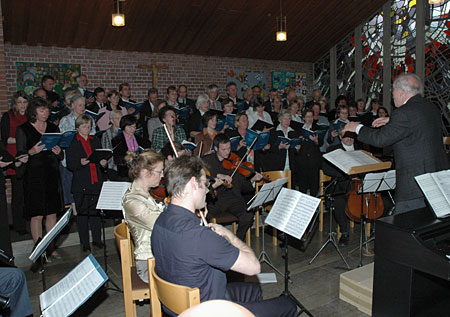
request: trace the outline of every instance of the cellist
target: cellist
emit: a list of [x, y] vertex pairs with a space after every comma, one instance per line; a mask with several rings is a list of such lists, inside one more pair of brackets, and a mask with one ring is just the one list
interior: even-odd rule
[[243, 241], [247, 231], [253, 223], [253, 213], [247, 212], [247, 206], [242, 194], [249, 191], [255, 191], [250, 182], [262, 180], [262, 175], [257, 173], [249, 180], [237, 173], [234, 174], [233, 179], [229, 176], [234, 172], [224, 168], [222, 162], [229, 157], [231, 150], [230, 140], [225, 134], [221, 133], [214, 138], [213, 143], [215, 152], [203, 157], [204, 162], [208, 165], [212, 179], [219, 178], [233, 185], [231, 189], [221, 186], [217, 188], [217, 198], [213, 201], [208, 201], [208, 218], [216, 217], [222, 212], [226, 211], [238, 218], [239, 222], [238, 228], [236, 236]]
[[[330, 164], [325, 160], [323, 160], [323, 170], [325, 174], [332, 177], [336, 181], [336, 185], [332, 188], [329, 189], [328, 193], [340, 193], [334, 197], [334, 208], [335, 206], [334, 216], [336, 221], [340, 227], [341, 235], [339, 242], [339, 246], [347, 246], [349, 242], [349, 222], [345, 212], [347, 200], [347, 194], [350, 190], [351, 186], [351, 180], [348, 175], [347, 175], [337, 168]], [[328, 147], [327, 152], [331, 152], [337, 149], [342, 149], [346, 151], [360, 150], [361, 146], [359, 142], [355, 142], [356, 134], [347, 132], [342, 136], [342, 129], [339, 132], [339, 143]]]

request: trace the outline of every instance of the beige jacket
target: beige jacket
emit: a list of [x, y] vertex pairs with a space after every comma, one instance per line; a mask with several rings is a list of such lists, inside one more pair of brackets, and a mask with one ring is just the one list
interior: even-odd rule
[[123, 198], [123, 204], [125, 219], [135, 244], [135, 260], [146, 260], [152, 257], [151, 242], [150, 240], [153, 227], [157, 218], [165, 208], [164, 204], [156, 202], [150, 195], [149, 192], [143, 189], [133, 182], [130, 188], [128, 189]]

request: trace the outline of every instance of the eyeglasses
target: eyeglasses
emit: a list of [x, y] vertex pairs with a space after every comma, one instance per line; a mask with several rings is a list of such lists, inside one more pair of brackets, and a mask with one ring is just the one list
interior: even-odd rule
[[156, 174], [163, 175], [164, 171], [165, 170], [161, 170], [157, 171], [155, 170], [150, 173], [152, 173]]

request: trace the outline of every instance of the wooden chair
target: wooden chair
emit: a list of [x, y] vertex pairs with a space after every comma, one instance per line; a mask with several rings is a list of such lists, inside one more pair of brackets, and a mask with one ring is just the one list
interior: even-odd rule
[[125, 312], [125, 316], [130, 317], [136, 317], [136, 306], [135, 301], [137, 300], [150, 299], [150, 292], [149, 285], [142, 281], [137, 274], [132, 251], [132, 244], [129, 231], [126, 224], [122, 219], [122, 223], [118, 225], [114, 228], [114, 235], [120, 251], [122, 274], [123, 288]]
[[[212, 217], [211, 220], [212, 223], [224, 224], [228, 224], [231, 223], [232, 225], [232, 231], [236, 236], [238, 218], [231, 214], [232, 213], [225, 212], [221, 212], [221, 214], [216, 217]], [[251, 246], [251, 240], [250, 229], [249, 229], [246, 234], [246, 242], [248, 246]]]
[[200, 293], [198, 288], [192, 288], [171, 283], [164, 280], [157, 275], [155, 267], [155, 262], [154, 258], [148, 259], [149, 277], [149, 283], [151, 295], [151, 317], [162, 317], [161, 303], [177, 315], [189, 308], [200, 303]]
[[[287, 188], [291, 189], [292, 187], [292, 181], [291, 172], [290, 170], [288, 171], [272, 171], [262, 172], [262, 175], [267, 177], [272, 181], [278, 179], [287, 177], [288, 179], [287, 184]], [[259, 209], [255, 214], [255, 221], [256, 225], [255, 228], [255, 236], [259, 238], [259, 222], [260, 224], [259, 215]], [[273, 227], [273, 245], [277, 245], [277, 229]], [[261, 181], [256, 183], [256, 193], [258, 193], [259, 189], [263, 186], [264, 182]], [[267, 206], [266, 205], [266, 210], [270, 210], [271, 209], [271, 205]]]

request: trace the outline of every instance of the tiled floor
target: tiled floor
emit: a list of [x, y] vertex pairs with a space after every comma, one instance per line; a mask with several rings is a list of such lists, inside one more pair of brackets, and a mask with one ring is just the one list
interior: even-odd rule
[[[291, 292], [314, 316], [367, 316], [353, 306], [344, 302], [339, 299], [339, 275], [346, 270], [345, 265], [332, 245], [328, 245], [318, 258], [311, 265], [307, 264], [326, 239], [327, 234], [316, 231], [309, 245], [305, 246], [291, 238], [289, 250], [289, 269], [292, 282], [288, 285]], [[75, 316], [124, 316], [123, 294], [110, 290], [101, 289], [76, 312]], [[66, 247], [60, 248], [59, 252], [63, 258], [47, 265], [45, 276], [48, 288], [60, 279], [87, 255], [77, 244]], [[25, 255], [19, 255], [17, 259], [22, 265], [27, 277], [28, 287], [35, 316], [39, 314], [39, 295], [42, 291], [42, 280], [39, 274], [31, 272]], [[114, 240], [110, 234], [107, 240], [108, 260], [108, 277], [121, 287], [121, 274], [120, 261]], [[283, 250], [278, 246], [273, 246], [271, 236], [266, 233], [265, 248], [274, 265], [284, 273], [284, 261], [282, 257]], [[349, 251], [358, 245], [359, 231], [359, 226], [355, 225], [355, 232], [351, 235], [350, 246], [341, 249], [351, 268], [355, 268], [359, 262], [359, 251], [348, 255]], [[283, 277], [277, 274], [277, 284], [263, 284], [264, 297], [268, 298], [280, 295], [284, 289]], [[151, 308], [147, 302], [142, 305], [137, 307], [138, 316], [148, 316]], [[257, 239], [252, 232], [252, 246], [258, 256], [261, 251], [261, 238]], [[94, 249], [93, 254], [102, 266], [104, 265], [103, 250]], [[373, 261], [373, 257], [365, 257], [362, 264], [367, 264]], [[272, 272], [269, 266], [263, 265], [262, 272]]]

